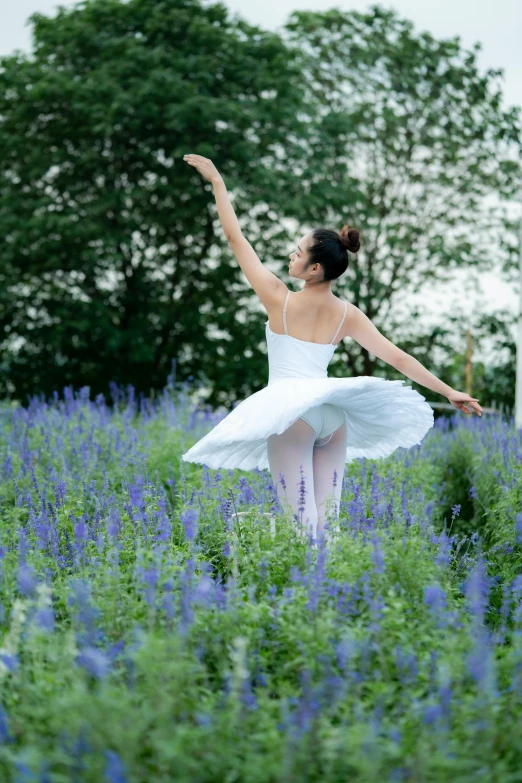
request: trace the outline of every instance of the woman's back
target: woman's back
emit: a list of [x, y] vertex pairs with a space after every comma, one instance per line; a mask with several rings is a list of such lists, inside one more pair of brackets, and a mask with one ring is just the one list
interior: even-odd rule
[[273, 334], [288, 335], [300, 341], [312, 344], [336, 344], [343, 336], [342, 330], [348, 309], [348, 304], [333, 296], [322, 298], [301, 292], [295, 293], [288, 290], [283, 301], [282, 296], [280, 308], [269, 312], [269, 328]]

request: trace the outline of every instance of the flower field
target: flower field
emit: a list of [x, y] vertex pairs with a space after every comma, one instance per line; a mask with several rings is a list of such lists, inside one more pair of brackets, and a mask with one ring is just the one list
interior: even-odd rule
[[34, 397], [23, 408], [4, 401], [0, 408], [0, 777], [1, 783], [132, 783], [220, 783], [439, 781], [518, 781], [522, 779], [522, 439], [512, 422], [493, 416], [440, 418], [419, 446], [399, 450], [385, 460], [361, 460], [346, 465], [339, 529], [329, 543], [304, 541], [280, 511], [269, 471], [216, 471], [181, 462], [180, 455], [227, 413], [194, 408], [187, 387], [170, 384], [154, 399], [136, 398], [133, 390], [111, 386], [111, 399], [67, 388], [49, 400]]

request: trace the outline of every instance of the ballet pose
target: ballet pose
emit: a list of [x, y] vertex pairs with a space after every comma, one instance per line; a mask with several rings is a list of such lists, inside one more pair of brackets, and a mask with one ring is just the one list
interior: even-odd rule
[[182, 459], [216, 468], [237, 468], [245, 470], [269, 468], [280, 501], [315, 537], [338, 518], [345, 463], [357, 458], [384, 458], [399, 448], [419, 444], [434, 422], [433, 410], [423, 396], [402, 381], [368, 376], [329, 379], [326, 371], [339, 342], [348, 336], [414, 381], [448, 398], [455, 408], [482, 415], [478, 400], [445, 384], [413, 358], [384, 337], [360, 309], [332, 294], [331, 282], [341, 276], [348, 267], [348, 250], [355, 254], [359, 248], [359, 232], [345, 225], [340, 232], [319, 227], [301, 237], [290, 256], [289, 275], [305, 282], [300, 292], [291, 292], [283, 282], [263, 265], [241, 230], [221, 175], [210, 159], [189, 153], [183, 159], [213, 185], [219, 217], [228, 241], [241, 268], [269, 315], [265, 328], [268, 351], [269, 375], [267, 386], [242, 401], [216, 427], [182, 455]]

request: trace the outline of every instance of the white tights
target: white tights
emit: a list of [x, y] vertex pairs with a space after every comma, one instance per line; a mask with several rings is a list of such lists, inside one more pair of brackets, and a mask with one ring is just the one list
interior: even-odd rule
[[316, 433], [308, 423], [298, 418], [284, 433], [270, 435], [267, 440], [267, 452], [270, 471], [280, 502], [284, 509], [296, 514], [306, 532], [310, 531], [315, 538], [323, 531], [326, 522], [335, 523], [339, 517], [339, 508], [346, 457], [347, 432], [346, 421], [329, 436], [316, 443]]

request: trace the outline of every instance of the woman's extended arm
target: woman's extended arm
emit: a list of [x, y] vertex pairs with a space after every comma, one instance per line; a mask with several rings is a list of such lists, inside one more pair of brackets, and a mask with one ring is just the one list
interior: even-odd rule
[[395, 368], [412, 380], [433, 391], [448, 398], [455, 390], [434, 375], [410, 354], [404, 354], [398, 362]]
[[395, 345], [384, 336], [371, 321], [358, 307], [351, 305], [350, 314], [346, 321], [345, 333], [371, 353], [389, 364], [412, 380], [433, 391], [446, 397], [454, 407], [470, 414], [472, 410], [480, 416], [482, 410], [477, 398], [471, 398], [467, 393], [459, 392], [439, 379], [422, 365], [418, 360]]

